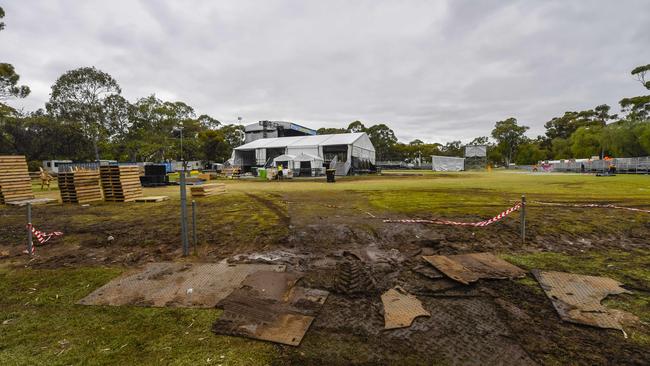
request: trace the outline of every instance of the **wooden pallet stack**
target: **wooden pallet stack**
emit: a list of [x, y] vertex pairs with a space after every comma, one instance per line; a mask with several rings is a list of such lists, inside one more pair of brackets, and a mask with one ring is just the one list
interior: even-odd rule
[[34, 198], [31, 186], [31, 180], [29, 176], [25, 156], [0, 156], [0, 205], [12, 201], [31, 199]]
[[105, 201], [112, 202], [128, 202], [133, 201], [137, 198], [142, 196], [142, 188], [139, 175], [139, 166], [112, 166], [104, 166], [100, 167], [101, 180]]
[[58, 184], [63, 204], [64, 203], [85, 203], [102, 200], [102, 195], [100, 183], [100, 176], [98, 170], [77, 170], [79, 171], [61, 172], [58, 173]]
[[226, 189], [225, 184], [212, 183], [210, 184], [204, 184], [191, 186], [190, 190], [193, 197], [203, 197], [210, 196], [218, 194], [225, 193]]

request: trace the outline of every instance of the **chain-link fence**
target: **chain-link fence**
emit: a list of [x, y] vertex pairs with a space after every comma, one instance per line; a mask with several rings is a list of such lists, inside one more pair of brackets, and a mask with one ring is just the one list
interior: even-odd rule
[[573, 172], [596, 173], [609, 171], [611, 167], [615, 168], [616, 173], [627, 174], [650, 174], [650, 157], [635, 157], [633, 158], [617, 158], [606, 160], [569, 160], [553, 161], [540, 164], [541, 170], [559, 172]]

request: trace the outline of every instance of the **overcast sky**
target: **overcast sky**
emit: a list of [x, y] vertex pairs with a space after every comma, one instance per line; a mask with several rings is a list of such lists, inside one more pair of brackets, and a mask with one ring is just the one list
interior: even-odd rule
[[344, 127], [355, 119], [368, 124], [387, 123], [402, 142], [417, 138], [435, 143], [490, 134], [495, 121], [512, 116], [531, 128], [530, 137], [543, 133], [543, 122], [568, 110], [587, 109], [606, 102], [618, 113], [618, 99], [643, 94], [644, 89], [628, 74], [635, 66], [650, 63], [650, 1], [458, 1], [335, 1], [331, 0], [255, 1], [172, 1], [152, 0], [98, 1], [13, 0], [0, 2], [5, 11], [6, 29], [0, 33], [0, 61], [12, 63], [32, 92], [28, 98], [10, 103], [29, 111], [45, 106], [53, 82], [66, 70], [92, 65], [114, 76], [131, 102], [153, 93], [165, 100], [181, 100], [194, 107], [198, 114], [207, 113], [225, 123], [234, 123], [239, 115], [248, 123], [264, 119], [293, 121], [309, 127]]

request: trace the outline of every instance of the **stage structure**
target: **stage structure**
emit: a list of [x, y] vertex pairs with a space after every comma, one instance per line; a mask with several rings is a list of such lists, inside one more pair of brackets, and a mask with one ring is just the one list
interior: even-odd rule
[[465, 170], [486, 170], [488, 162], [487, 159], [487, 145], [465, 145]]

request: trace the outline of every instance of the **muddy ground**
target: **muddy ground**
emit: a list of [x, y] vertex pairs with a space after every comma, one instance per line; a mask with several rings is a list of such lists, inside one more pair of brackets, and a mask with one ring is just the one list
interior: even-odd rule
[[[281, 355], [278, 364], [491, 364], [512, 365], [569, 363], [574, 364], [650, 365], [650, 349], [645, 345], [628, 341], [620, 332], [593, 328], [562, 322], [543, 292], [531, 280], [482, 280], [471, 286], [461, 286], [433, 273], [420, 256], [488, 251], [499, 253], [527, 253], [549, 251], [580, 254], [586, 251], [631, 250], [647, 247], [650, 228], [646, 220], [628, 228], [576, 233], [546, 229], [562, 215], [586, 223], [616, 219], [618, 214], [595, 212], [576, 214], [576, 210], [566, 209], [544, 210], [531, 208], [527, 242], [521, 243], [517, 214], [487, 229], [428, 225], [383, 223], [383, 218], [431, 218], [431, 214], [406, 215], [373, 205], [367, 193], [351, 191], [335, 195], [295, 192], [236, 193], [199, 202], [198, 245], [193, 261], [216, 261], [226, 258], [233, 262], [287, 264], [288, 270], [304, 272], [303, 285], [330, 291], [330, 296], [299, 347], [276, 346]], [[20, 244], [24, 237], [22, 209], [8, 208], [1, 211], [0, 249], [12, 265], [39, 268], [59, 268], [67, 266], [118, 265], [133, 267], [148, 262], [179, 259], [181, 254], [176, 201], [150, 205], [101, 203], [84, 207], [64, 205], [34, 207], [34, 224], [41, 230], [63, 230], [65, 237], [38, 248], [35, 258], [26, 261]], [[417, 318], [410, 328], [384, 331], [380, 294], [398, 284], [419, 298], [432, 316]], [[631, 278], [628, 284], [635, 292], [650, 293], [649, 283]], [[649, 325], [636, 323], [628, 326], [650, 335]], [[458, 219], [476, 221], [487, 218], [479, 215], [464, 215]], [[494, 215], [504, 207], [495, 205]]]

